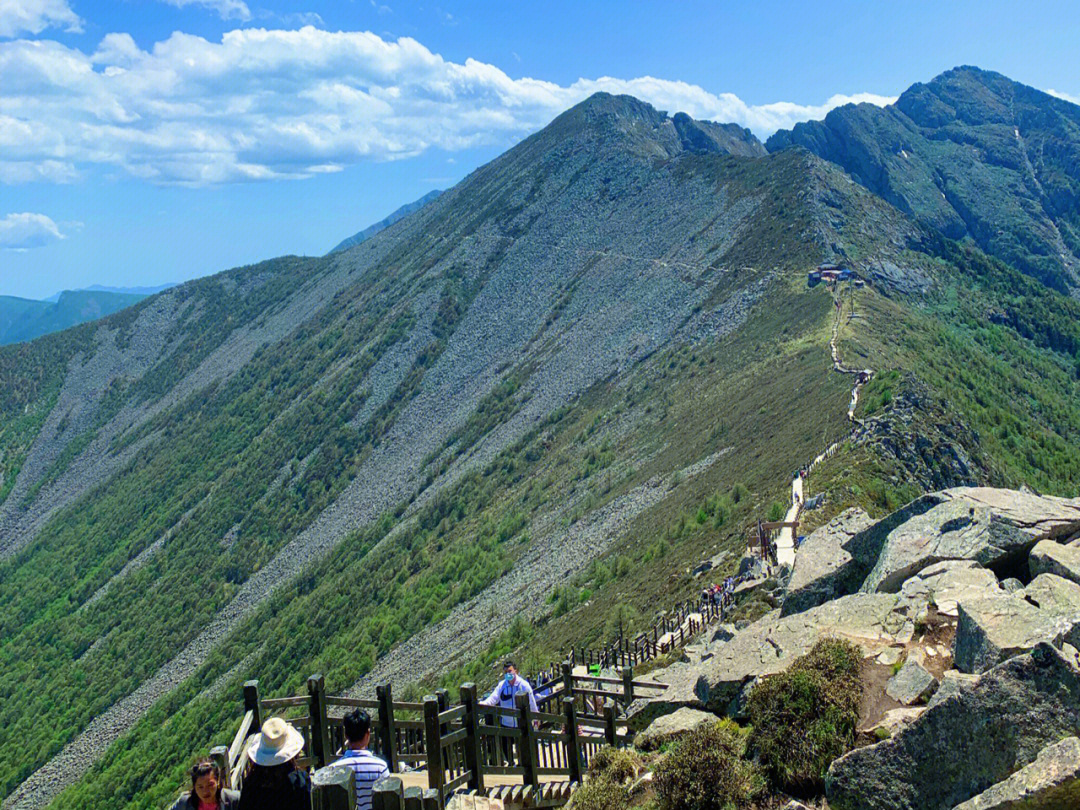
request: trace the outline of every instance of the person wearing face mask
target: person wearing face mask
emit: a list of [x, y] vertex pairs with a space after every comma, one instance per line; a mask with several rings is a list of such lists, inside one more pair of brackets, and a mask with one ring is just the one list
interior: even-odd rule
[[[533, 690], [528, 681], [519, 675], [515, 664], [511, 661], [507, 661], [504, 665], [504, 675], [502, 680], [496, 685], [491, 694], [479, 703], [488, 706], [498, 706], [505, 709], [516, 709], [516, 698], [518, 694], [526, 694], [531, 712], [538, 712], [539, 710]], [[513, 746], [513, 740], [508, 737], [502, 737], [503, 756], [509, 765], [514, 765]], [[499, 716], [500, 724], [507, 728], [517, 728], [518, 722], [516, 717], [508, 716]]]
[[169, 810], [236, 810], [239, 803], [239, 793], [224, 788], [224, 780], [217, 765], [210, 760], [200, 759], [190, 770], [191, 790], [182, 794]]

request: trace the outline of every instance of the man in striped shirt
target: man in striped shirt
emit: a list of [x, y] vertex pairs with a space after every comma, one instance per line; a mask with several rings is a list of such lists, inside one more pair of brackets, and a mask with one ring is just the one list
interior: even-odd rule
[[353, 771], [356, 791], [356, 810], [372, 810], [372, 789], [375, 782], [390, 774], [386, 762], [368, 750], [371, 737], [371, 719], [367, 712], [362, 709], [356, 709], [343, 717], [343, 722], [347, 745], [347, 752], [333, 764], [348, 767]]

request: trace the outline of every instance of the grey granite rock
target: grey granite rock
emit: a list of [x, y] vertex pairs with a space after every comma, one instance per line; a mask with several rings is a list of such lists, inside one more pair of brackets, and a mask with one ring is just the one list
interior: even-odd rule
[[852, 508], [843, 512], [821, 527], [811, 533], [799, 546], [791, 576], [788, 582], [781, 610], [784, 616], [803, 611], [844, 594], [843, 583], [843, 570], [852, 557], [843, 549], [843, 545], [859, 532], [869, 527], [873, 522], [861, 508]]
[[908, 659], [901, 668], [888, 682], [885, 690], [889, 697], [907, 706], [926, 701], [933, 693], [937, 686], [937, 682], [933, 675], [913, 659]]
[[1033, 762], [1014, 773], [1007, 779], [992, 786], [976, 796], [956, 806], [955, 810], [1053, 810], [1080, 807], [1080, 739], [1072, 736], [1044, 748]]
[[1080, 583], [1080, 548], [1061, 544], [1050, 540], [1044, 540], [1035, 545], [1029, 556], [1029, 567], [1031, 576], [1036, 578], [1039, 574], [1050, 573]]
[[1036, 760], [1042, 748], [1080, 731], [1080, 669], [1050, 644], [1039, 644], [1031, 653], [1017, 656], [986, 672], [975, 685], [930, 708], [888, 740], [849, 752], [832, 763], [826, 777], [826, 795], [832, 810], [947, 810], [978, 794]]

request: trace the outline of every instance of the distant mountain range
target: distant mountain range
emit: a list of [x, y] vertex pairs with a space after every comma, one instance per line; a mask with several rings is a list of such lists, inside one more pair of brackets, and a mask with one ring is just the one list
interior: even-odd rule
[[346, 239], [333, 248], [329, 253], [335, 253], [360, 244], [386, 228], [419, 209], [439, 196], [443, 192], [439, 190], [432, 190], [417, 200], [402, 206], [383, 219]]
[[[175, 283], [167, 283], [162, 285], [152, 286], [143, 286], [121, 287], [107, 286], [96, 284], [73, 291], [78, 292], [84, 291], [95, 292], [117, 293], [120, 294], [148, 296], [178, 285]], [[50, 296], [43, 300], [51, 302], [58, 301], [63, 292], [74, 292], [72, 291], [61, 291]]]
[[98, 287], [75, 291], [64, 291], [47, 300], [36, 300], [0, 295], [0, 345], [25, 341], [89, 321], [99, 319], [136, 303], [151, 294], [146, 292], [122, 292], [117, 288], [105, 288]]

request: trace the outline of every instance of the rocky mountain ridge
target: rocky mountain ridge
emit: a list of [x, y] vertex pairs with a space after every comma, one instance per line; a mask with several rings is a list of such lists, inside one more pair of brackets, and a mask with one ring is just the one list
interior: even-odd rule
[[1080, 107], [994, 73], [969, 66], [946, 72], [929, 83], [912, 85], [893, 105], [882, 108], [870, 104], [846, 105], [831, 111], [823, 121], [811, 121], [771, 135], [766, 145], [771, 152], [798, 145], [846, 169], [857, 181], [912, 216], [952, 239], [971, 238], [985, 250], [1058, 290], [1075, 293], [1080, 287]]
[[[520, 597], [525, 628], [505, 628], [522, 653], [554, 655], [568, 643], [602, 642], [609, 611], [627, 603], [644, 613], [696, 588], [683, 572], [703, 554], [734, 560], [755, 520], [787, 500], [791, 466], [835, 446], [811, 479], [825, 497], [821, 522], [856, 502], [877, 516], [935, 483], [1027, 483], [1064, 494], [1080, 465], [1071, 346], [1080, 345], [1076, 304], [968, 247], [955, 245], [853, 180], [841, 167], [798, 148], [770, 154], [744, 129], [666, 115], [635, 99], [600, 94], [579, 105], [437, 198], [353, 248], [315, 259], [284, 257], [169, 289], [118, 315], [0, 352], [0, 680], [14, 686], [0, 708], [0, 779], [6, 807], [92, 807], [104, 788], [125, 802], [165, 802], [185, 762], [233, 721], [235, 691], [245, 677], [259, 677], [268, 695], [285, 693], [314, 668], [342, 690], [372, 674], [424, 678], [481, 661], [504, 641], [482, 631], [493, 608]], [[806, 287], [806, 269], [843, 256], [867, 285], [834, 290]], [[851, 367], [881, 370], [863, 391], [854, 442], [847, 411], [852, 381], [833, 369], [836, 344]], [[948, 414], [930, 449], [901, 447], [905, 426], [934, 422]], [[902, 597], [874, 593], [875, 610]]]

